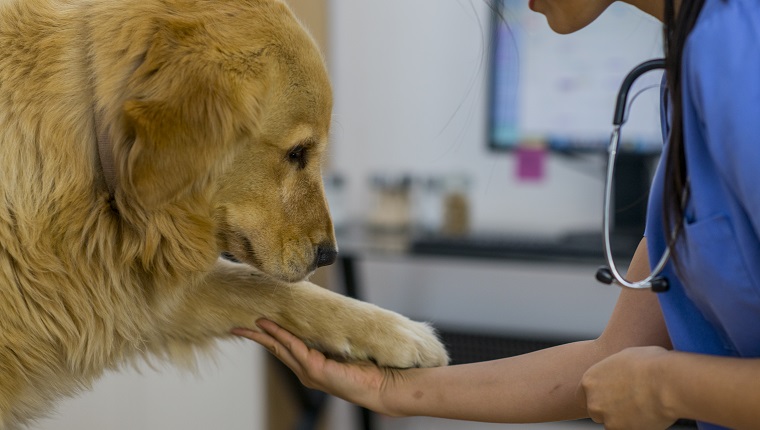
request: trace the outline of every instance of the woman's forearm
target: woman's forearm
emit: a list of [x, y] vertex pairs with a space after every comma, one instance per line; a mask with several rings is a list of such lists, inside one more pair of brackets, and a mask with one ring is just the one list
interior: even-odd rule
[[534, 422], [576, 419], [587, 416], [585, 409], [578, 404], [576, 393], [580, 379], [588, 368], [610, 354], [599, 347], [596, 341], [586, 341], [567, 344], [520, 356], [485, 362], [429, 369], [414, 369], [398, 372], [382, 390], [380, 411], [395, 416], [424, 415], [455, 419], [496, 422]]
[[[568, 420], [587, 416], [587, 411], [580, 405], [576, 393], [584, 373], [598, 362], [626, 348], [637, 346], [654, 345], [669, 347], [670, 343], [656, 296], [648, 291], [623, 290], [602, 336], [598, 340], [571, 343], [520, 356], [487, 362], [430, 369], [416, 369], [399, 372], [389, 379], [379, 392], [379, 396], [372, 399], [372, 408], [391, 415], [422, 415], [478, 421], [503, 422], [534, 422]], [[649, 265], [646, 250], [646, 240], [642, 240], [631, 263], [628, 273], [630, 279], [642, 279], [647, 275]]]

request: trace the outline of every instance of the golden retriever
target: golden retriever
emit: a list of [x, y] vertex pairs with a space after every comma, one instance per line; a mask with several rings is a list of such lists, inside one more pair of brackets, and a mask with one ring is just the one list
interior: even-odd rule
[[[13, 428], [50, 410], [56, 399], [89, 386], [103, 371], [148, 354], [181, 361], [237, 327], [253, 327], [258, 318], [269, 317], [322, 351], [354, 360], [373, 360], [383, 366], [401, 367], [445, 365], [447, 355], [430, 326], [334, 293], [304, 281], [315, 268], [335, 261], [336, 243], [320, 178], [331, 115], [331, 89], [323, 61], [312, 39], [280, 0], [0, 0], [0, 394], [0, 428]], [[226, 252], [241, 264], [218, 258]]]

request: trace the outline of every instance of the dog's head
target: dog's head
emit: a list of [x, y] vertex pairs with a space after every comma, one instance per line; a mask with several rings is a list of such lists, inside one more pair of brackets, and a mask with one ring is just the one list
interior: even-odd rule
[[331, 88], [323, 60], [312, 38], [304, 31], [287, 7], [275, 0], [240, 0], [220, 2], [184, 2], [158, 23], [148, 48], [128, 82], [128, 96], [123, 105], [124, 129], [128, 138], [116, 160], [121, 193], [145, 211], [155, 211], [189, 197], [209, 202], [218, 231], [217, 238], [220, 249], [270, 275], [289, 281], [301, 280], [319, 266], [332, 263], [336, 256], [336, 243], [321, 180], [321, 166], [328, 138], [332, 105]]

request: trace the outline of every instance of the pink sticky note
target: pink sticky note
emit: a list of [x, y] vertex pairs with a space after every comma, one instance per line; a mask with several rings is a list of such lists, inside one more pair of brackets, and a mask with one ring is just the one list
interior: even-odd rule
[[515, 155], [517, 163], [517, 178], [522, 181], [538, 181], [543, 179], [545, 174], [546, 152], [545, 148], [541, 147], [520, 147], [516, 149]]

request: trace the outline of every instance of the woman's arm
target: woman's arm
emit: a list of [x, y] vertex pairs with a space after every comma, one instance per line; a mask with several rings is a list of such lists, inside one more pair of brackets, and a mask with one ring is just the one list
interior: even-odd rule
[[[236, 333], [263, 344], [295, 372], [305, 385], [322, 390], [381, 413], [395, 416], [422, 415], [478, 421], [505, 422], [532, 422], [565, 420], [588, 416], [584, 406], [578, 403], [577, 390], [584, 373], [596, 363], [628, 347], [647, 345], [670, 346], [656, 296], [648, 291], [623, 290], [605, 331], [597, 340], [566, 344], [521, 356], [486, 362], [436, 368], [397, 370], [380, 369], [370, 365], [346, 364], [327, 359], [317, 351], [309, 349], [295, 337], [268, 321], [261, 322], [262, 333], [236, 329]], [[648, 272], [648, 261], [643, 240], [630, 266], [629, 279], [642, 279]]]

